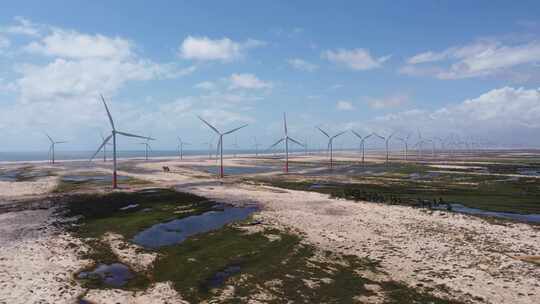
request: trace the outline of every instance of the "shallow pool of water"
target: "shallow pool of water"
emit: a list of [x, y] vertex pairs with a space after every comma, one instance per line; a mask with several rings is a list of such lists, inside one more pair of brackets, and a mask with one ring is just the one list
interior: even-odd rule
[[[540, 214], [524, 214], [504, 212], [488, 211], [480, 209], [467, 207], [460, 204], [454, 203], [450, 204], [453, 212], [465, 213], [466, 214], [479, 215], [486, 216], [497, 217], [516, 220], [526, 222], [536, 223], [540, 223]], [[442, 209], [447, 207], [441, 207]]]
[[[246, 166], [247, 167], [239, 166], [230, 166], [232, 167], [224, 166], [224, 174], [227, 175], [255, 174], [262, 173], [266, 173], [281, 170], [281, 168], [270, 166], [254, 166], [250, 167]], [[193, 166], [192, 169], [202, 171], [213, 174], [219, 174], [220, 166]]]
[[[62, 177], [62, 181], [67, 182], [112, 182], [112, 175], [65, 175]], [[118, 175], [117, 178], [118, 181], [124, 181], [129, 179], [129, 177], [127, 176]]]
[[119, 263], [114, 263], [109, 265], [105, 264], [101, 264], [96, 267], [93, 271], [82, 272], [77, 276], [81, 279], [98, 279], [102, 281], [105, 285], [116, 287], [120, 287], [126, 284], [129, 280], [133, 278], [133, 275], [127, 266]]
[[258, 209], [255, 207], [233, 207], [220, 205], [221, 210], [215, 210], [206, 212], [200, 215], [196, 215], [163, 223], [157, 224], [139, 233], [133, 238], [133, 242], [142, 246], [149, 248], [157, 248], [163, 246], [181, 243], [190, 236], [197, 234], [203, 233], [220, 228], [232, 222], [246, 219], [251, 214]]
[[234, 265], [230, 265], [221, 271], [220, 271], [216, 273], [211, 277], [205, 281], [203, 285], [207, 288], [210, 289], [216, 288], [222, 286], [227, 279], [232, 276], [240, 272], [241, 268], [239, 264], [232, 264]]

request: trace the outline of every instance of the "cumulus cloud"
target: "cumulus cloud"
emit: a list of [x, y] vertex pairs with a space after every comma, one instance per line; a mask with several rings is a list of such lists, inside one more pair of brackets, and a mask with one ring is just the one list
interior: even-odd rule
[[213, 82], [209, 81], [205, 81], [203, 82], [197, 83], [194, 87], [198, 89], [211, 90], [215, 88], [216, 86]]
[[355, 109], [355, 108], [352, 103], [352, 102], [344, 100], [339, 100], [341, 101], [337, 101], [336, 106], [337, 109], [343, 111], [350, 111]]
[[229, 79], [230, 83], [229, 89], [269, 89], [273, 87], [273, 84], [270, 82], [263, 81], [258, 78], [253, 74], [246, 73], [240, 74], [235, 74], [231, 75]]
[[408, 100], [408, 95], [399, 94], [398, 95], [394, 95], [382, 98], [367, 98], [368, 103], [371, 108], [376, 109], [381, 109], [394, 108], [399, 107], [405, 104]]
[[489, 76], [506, 72], [511, 69], [540, 61], [540, 42], [536, 41], [520, 44], [506, 45], [498, 41], [480, 41], [466, 45], [457, 47], [452, 47], [439, 52], [429, 51], [417, 54], [407, 59], [405, 66], [400, 69], [400, 73], [411, 75], [426, 75], [433, 76], [440, 79], [456, 79]]
[[202, 37], [188, 36], [180, 45], [178, 53], [181, 58], [200, 61], [216, 61], [229, 62], [243, 57], [247, 50], [258, 47], [263, 46], [265, 43], [261, 41], [251, 39], [244, 42], [237, 42], [227, 38], [217, 39], [213, 39], [206, 37]]
[[[531, 89], [507, 87], [491, 90], [475, 98], [465, 100], [455, 105], [444, 107], [431, 111], [417, 109], [383, 115], [368, 123], [389, 130], [405, 130], [414, 131], [418, 128], [422, 129], [426, 134], [437, 135], [447, 135], [451, 132], [469, 136], [476, 136], [488, 139], [499, 139], [508, 143], [514, 143], [518, 141], [531, 141], [531, 134], [537, 133], [540, 129], [540, 89]], [[536, 144], [540, 143], [537, 139]]]
[[3, 27], [0, 27], [0, 32], [15, 35], [38, 36], [39, 36], [40, 32], [40, 26], [33, 23], [27, 19], [18, 16], [14, 18], [15, 24]]
[[346, 49], [330, 50], [323, 52], [322, 57], [336, 64], [342, 65], [354, 70], [368, 70], [378, 68], [380, 68], [384, 62], [386, 62], [391, 56], [374, 57], [370, 54], [369, 50], [360, 48], [348, 50]]
[[0, 37], [0, 52], [1, 50], [1, 49], [8, 48], [10, 46], [10, 42], [8, 38], [1, 36]]
[[318, 69], [319, 68], [318, 65], [314, 64], [298, 58], [293, 58], [295, 59], [290, 59], [287, 61], [289, 65], [290, 65], [296, 69], [309, 72], [312, 72]]
[[84, 34], [74, 31], [68, 30], [56, 29], [50, 34], [45, 37], [40, 41], [30, 43], [25, 49], [30, 52], [36, 53], [49, 56], [56, 56], [64, 58], [84, 59], [93, 58], [122, 59], [132, 56], [132, 44], [126, 39], [118, 37], [108, 37], [100, 34], [92, 35]]

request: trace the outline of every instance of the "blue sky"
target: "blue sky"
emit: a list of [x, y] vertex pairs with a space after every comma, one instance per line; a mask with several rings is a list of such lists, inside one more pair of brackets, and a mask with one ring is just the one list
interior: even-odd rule
[[[42, 150], [47, 147], [46, 131], [56, 138], [70, 140], [65, 149], [92, 149], [99, 144], [99, 133], [109, 131], [104, 110], [98, 99], [100, 92], [106, 96], [119, 129], [156, 137], [155, 149], [173, 149], [178, 135], [202, 148], [201, 143], [211, 138], [211, 132], [197, 120], [196, 115], [201, 115], [225, 130], [247, 122], [251, 125], [237, 134], [239, 146], [252, 146], [253, 136], [266, 146], [281, 137], [281, 114], [286, 110], [292, 135], [302, 142], [307, 138], [311, 145], [323, 144], [324, 139], [314, 126], [321, 126], [333, 133], [351, 128], [364, 135], [374, 131], [384, 135], [396, 131], [403, 136], [420, 130], [425, 137], [456, 135], [477, 140], [489, 140], [506, 144], [539, 144], [540, 112], [540, 18], [540, 2], [520, 0], [519, 5], [506, 1], [337, 1], [157, 1], [151, 4], [146, 1], [55, 1], [18, 1], [10, 4], [3, 3], [0, 13], [0, 123], [1, 150]], [[122, 148], [139, 148], [135, 141], [122, 139]], [[346, 146], [358, 145], [352, 136], [339, 139]]]

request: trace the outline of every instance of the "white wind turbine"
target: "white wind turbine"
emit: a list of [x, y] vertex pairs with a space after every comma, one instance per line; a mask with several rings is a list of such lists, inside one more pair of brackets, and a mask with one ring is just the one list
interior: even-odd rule
[[331, 136], [326, 132], [320, 128], [319, 127], [315, 127], [328, 138], [328, 143], [327, 148], [330, 152], [330, 169], [334, 168], [333, 167], [333, 140], [339, 136], [345, 133], [347, 131], [343, 131], [332, 136]]
[[410, 138], [411, 134], [410, 133], [406, 136], [408, 137], [402, 138], [400, 137], [396, 138], [404, 144], [404, 159], [407, 160], [408, 160], [408, 142]]
[[68, 141], [56, 141], [51, 138], [52, 137], [45, 133], [49, 140], [51, 144], [50, 145], [48, 155], [49, 153], [49, 158], [52, 164], [55, 164], [55, 148], [56, 144], [68, 143], [66, 142]]
[[109, 141], [112, 137], [113, 143], [113, 179], [112, 181], [113, 189], [117, 189], [117, 156], [116, 135], [122, 135], [128, 137], [140, 138], [150, 140], [154, 140], [153, 138], [136, 135], [116, 130], [113, 119], [103, 96], [101, 95], [101, 99], [106, 110], [111, 126], [112, 130], [110, 135], [105, 138], [103, 142], [91, 158], [90, 161], [94, 158]]
[[[107, 143], [107, 144], [103, 146], [103, 161], [106, 162], [107, 160], [107, 151], [106, 147], [111, 145], [111, 143]], [[105, 139], [105, 138], [101, 132], [100, 131], [100, 135], [102, 139], [102, 143]]]
[[254, 145], [253, 145], [255, 149], [256, 157], [258, 157], [258, 150], [261, 145], [257, 140], [257, 138], [255, 137], [253, 137], [254, 141]]
[[212, 146], [212, 142], [210, 141], [201, 143], [203, 146], [207, 146], [208, 148], [208, 155], [210, 161], [212, 158], [212, 150], [213, 150]]
[[366, 163], [365, 162], [365, 141], [369, 138], [375, 134], [373, 133], [368, 135], [364, 137], [363, 137], [359, 134], [353, 130], [350, 131], [361, 140], [360, 147], [361, 147], [362, 157], [362, 164]]
[[179, 145], [178, 144], [179, 154], [180, 160], [184, 159], [183, 158], [183, 151], [184, 145], [190, 145], [192, 144], [182, 141], [181, 137], [178, 137]]
[[304, 145], [292, 138], [288, 136], [288, 132], [286, 119], [286, 115], [287, 114], [283, 113], [284, 131], [284, 137], [280, 139], [275, 143], [271, 146], [268, 148], [270, 149], [283, 142], [285, 143], [285, 165], [284, 172], [288, 174], [289, 168], [289, 155], [288, 157], [289, 151], [288, 153], [289, 141], [290, 141], [299, 145], [304, 148]]
[[198, 118], [215, 132], [219, 135], [219, 139], [217, 147], [218, 150], [220, 155], [220, 177], [222, 178], [224, 177], [223, 160], [223, 136], [226, 135], [230, 134], [234, 132], [247, 126], [247, 124], [241, 126], [226, 132], [222, 133], [220, 131], [205, 120], [202, 117], [198, 116]]
[[140, 144], [145, 146], [145, 158], [146, 162], [148, 160], [149, 152], [149, 151], [153, 151], [148, 141], [148, 140], [145, 142], [140, 143]]
[[392, 134], [387, 137], [382, 136], [377, 134], [378, 133], [374, 133], [374, 135], [385, 141], [386, 157], [386, 163], [388, 166], [389, 162], [389, 143], [391, 139], [396, 133], [397, 132], [393, 132]]

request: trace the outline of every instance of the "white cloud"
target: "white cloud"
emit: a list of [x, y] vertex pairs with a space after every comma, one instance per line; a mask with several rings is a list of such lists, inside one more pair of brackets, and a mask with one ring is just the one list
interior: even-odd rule
[[209, 81], [206, 81], [198, 83], [194, 86], [194, 88], [207, 90], [211, 90], [215, 88], [216, 86], [213, 82]]
[[0, 28], [0, 32], [15, 35], [38, 36], [40, 33], [39, 26], [26, 19], [22, 17], [15, 17], [16, 24]]
[[[483, 136], [489, 138], [505, 135], [511, 136], [507, 141], [512, 142], [520, 139], [515, 136], [529, 130], [536, 132], [540, 129], [540, 89], [530, 89], [506, 87], [489, 91], [475, 98], [465, 100], [458, 104], [441, 108], [433, 111], [419, 110], [419, 109], [400, 112], [379, 117], [373, 123], [396, 129], [414, 130], [421, 128], [431, 134], [448, 134], [452, 132], [459, 132], [463, 134]], [[528, 139], [524, 134], [522, 139]]]
[[84, 58], [110, 58], [121, 59], [126, 58], [132, 55], [132, 45], [128, 40], [118, 37], [113, 38], [98, 34], [94, 35], [81, 34], [75, 31], [68, 31], [59, 29], [55, 29], [51, 34], [46, 36], [40, 41], [29, 44], [25, 49], [30, 52], [37, 53], [49, 56], [55, 56], [65, 58], [73, 58], [77, 59]]
[[383, 98], [368, 98], [368, 103], [371, 108], [375, 109], [379, 109], [394, 108], [399, 107], [406, 103], [408, 100], [408, 95], [399, 94], [397, 95], [390, 96]]
[[299, 70], [310, 72], [312, 72], [318, 69], [319, 68], [318, 65], [314, 64], [311, 63], [301, 59], [295, 58], [293, 59], [289, 59], [288, 62], [291, 66]]
[[[433, 76], [440, 79], [456, 79], [476, 77], [489, 76], [508, 72], [511, 68], [515, 68], [540, 61], [540, 42], [535, 41], [523, 44], [509, 45], [505, 45], [497, 41], [480, 41], [468, 45], [457, 47], [452, 47], [440, 52], [427, 51], [416, 55], [407, 59], [407, 65], [400, 69], [400, 73], [411, 75], [426, 75]], [[424, 66], [428, 63], [432, 65]]]
[[207, 37], [199, 37], [189, 36], [182, 42], [178, 53], [181, 58], [202, 61], [210, 61], [215, 60], [225, 62], [232, 61], [242, 57], [247, 50], [253, 48], [263, 46], [265, 43], [261, 41], [250, 39], [243, 43], [234, 41], [228, 38], [216, 39], [211, 39]]
[[1, 36], [0, 37], [0, 50], [4, 48], [8, 48], [10, 45], [11, 44], [8, 38]]
[[345, 111], [350, 111], [355, 109], [355, 108], [352, 103], [352, 102], [344, 100], [341, 100], [337, 102], [336, 107], [338, 110]]
[[229, 89], [269, 89], [273, 87], [273, 83], [263, 81], [258, 78], [253, 74], [244, 73], [242, 74], [232, 74], [229, 79], [230, 83]]
[[348, 49], [329, 50], [323, 53], [322, 56], [332, 62], [338, 64], [343, 65], [351, 69], [356, 70], [368, 70], [377, 68], [381, 67], [384, 62], [388, 60], [392, 56], [386, 56], [375, 58], [371, 56], [370, 52], [366, 49], [360, 48], [356, 49], [346, 50]]

